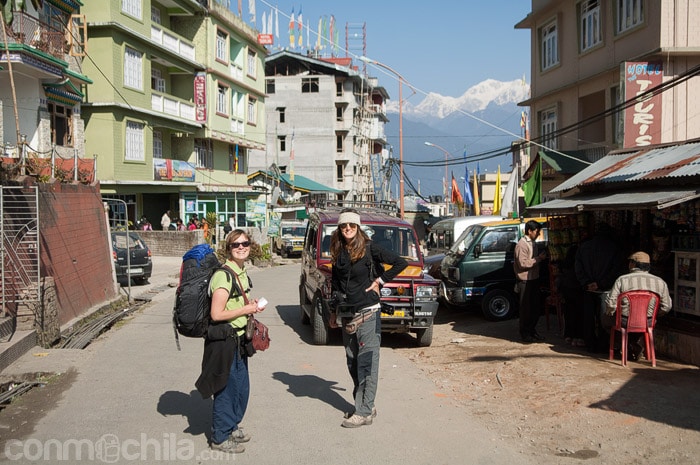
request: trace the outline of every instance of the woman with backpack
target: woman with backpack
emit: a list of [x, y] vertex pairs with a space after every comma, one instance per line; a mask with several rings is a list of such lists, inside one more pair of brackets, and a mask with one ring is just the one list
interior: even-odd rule
[[[380, 301], [380, 287], [392, 280], [407, 267], [407, 262], [392, 251], [384, 249], [374, 244], [361, 228], [361, 219], [359, 213], [352, 209], [344, 209], [339, 216], [338, 227], [332, 234], [330, 250], [333, 264], [332, 269], [332, 288], [333, 294], [329, 324], [333, 329], [343, 325], [343, 340], [345, 348], [347, 365], [354, 384], [353, 392], [355, 408], [354, 412], [347, 413], [341, 426], [349, 428], [371, 425], [376, 414], [376, 409], [374, 404], [378, 381], [379, 353], [381, 338]], [[385, 271], [382, 264], [387, 264], [392, 267]]]
[[223, 269], [215, 271], [210, 281], [211, 301], [211, 321], [206, 341], [202, 366], [202, 373], [196, 384], [199, 391], [206, 398], [213, 394], [212, 431], [210, 447], [214, 450], [232, 453], [242, 453], [245, 449], [242, 443], [248, 442], [251, 438], [239, 426], [246, 412], [250, 389], [248, 366], [248, 356], [242, 345], [249, 316], [264, 311], [258, 305], [258, 300], [249, 298], [251, 286], [244, 264], [250, 254], [251, 240], [245, 231], [236, 229], [229, 234], [226, 241], [226, 250], [228, 257]]

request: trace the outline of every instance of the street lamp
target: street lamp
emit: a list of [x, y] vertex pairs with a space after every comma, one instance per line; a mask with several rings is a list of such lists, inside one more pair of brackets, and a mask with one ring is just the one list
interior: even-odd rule
[[398, 77], [399, 83], [399, 149], [400, 169], [399, 186], [400, 208], [400, 218], [404, 220], [404, 176], [403, 153], [403, 137], [402, 114], [403, 101], [402, 94], [402, 85], [405, 81], [407, 85], [413, 89], [403, 77], [403, 76], [390, 67], [382, 63], [364, 56], [358, 57], [363, 62], [379, 66], [389, 71]]
[[442, 147], [436, 144], [427, 141], [423, 143], [428, 146], [437, 148], [443, 152], [445, 156], [445, 175], [444, 179], [445, 185], [445, 192], [444, 190], [445, 197], [445, 203], [446, 209], [445, 213], [447, 214], [449, 213], [448, 198], [447, 194], [449, 190], [447, 187], [448, 183], [448, 160], [449, 152]]

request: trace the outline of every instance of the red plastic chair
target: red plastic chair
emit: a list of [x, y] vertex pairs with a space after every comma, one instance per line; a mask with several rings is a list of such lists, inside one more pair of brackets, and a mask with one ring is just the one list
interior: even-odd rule
[[[613, 361], [615, 332], [617, 331], [621, 332], [621, 358], [622, 366], [627, 366], [627, 357], [628, 333], [644, 333], [645, 337], [645, 342], [646, 358], [652, 360], [652, 367], [656, 366], [655, 352], [654, 348], [653, 331], [660, 302], [660, 296], [654, 292], [643, 290], [626, 291], [618, 296], [615, 317], [615, 324], [611, 329], [609, 355], [609, 359]], [[623, 299], [629, 300], [629, 312], [626, 326], [622, 326], [622, 313], [621, 308]], [[647, 314], [648, 307], [652, 298], [655, 298], [655, 304], [651, 321], [651, 325], [649, 325]]]

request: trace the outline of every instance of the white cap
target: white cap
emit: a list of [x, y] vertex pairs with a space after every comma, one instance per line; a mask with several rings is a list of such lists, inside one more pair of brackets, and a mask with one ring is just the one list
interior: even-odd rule
[[338, 224], [351, 223], [361, 226], [361, 222], [360, 215], [355, 212], [348, 211], [340, 214], [338, 221]]

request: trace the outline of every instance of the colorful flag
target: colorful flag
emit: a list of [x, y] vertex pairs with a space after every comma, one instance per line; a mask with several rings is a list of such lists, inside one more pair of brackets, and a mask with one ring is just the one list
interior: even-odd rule
[[261, 29], [262, 34], [268, 34], [267, 25], [267, 17], [266, 12], [263, 12], [262, 17], [262, 31]]
[[290, 18], [289, 26], [289, 30], [290, 48], [294, 48], [295, 44], [295, 21], [294, 8], [293, 6]]
[[501, 216], [510, 216], [513, 212], [517, 218], [518, 214], [517, 184], [518, 172], [517, 166], [516, 164], [511, 173], [507, 184], [505, 190], [501, 207]]
[[527, 180], [523, 182], [522, 187], [524, 194], [525, 205], [528, 207], [542, 203], [542, 178], [541, 157], [538, 156], [537, 164], [531, 175]]
[[452, 174], [452, 190], [451, 199], [452, 203], [456, 203], [457, 204], [462, 203], [465, 201], [464, 200], [461, 193], [456, 181], [453, 172]]
[[479, 215], [481, 215], [480, 204], [477, 175], [478, 167], [478, 163], [477, 166], [477, 171], [474, 172], [473, 185], [474, 207], [474, 214], [478, 216]]
[[321, 41], [322, 33], [321, 35], [323, 23], [323, 19], [320, 15], [317, 29], [317, 33], [316, 50], [320, 50], [322, 46]]
[[501, 206], [501, 181], [500, 164], [498, 168], [495, 188], [494, 195], [492, 215], [496, 215], [500, 214]]
[[237, 143], [235, 146], [235, 153], [233, 167], [233, 171], [235, 172], [239, 172], [239, 146]]
[[299, 12], [297, 18], [298, 39], [298, 43], [299, 47], [303, 47], [303, 22], [302, 7], [300, 6]]
[[467, 205], [474, 205], [474, 200], [471, 191], [469, 183], [469, 179], [468, 166], [467, 168], [465, 164], [464, 190], [465, 192], [465, 200]]
[[250, 18], [251, 23], [255, 24], [256, 22], [256, 5], [255, 0], [249, 0], [248, 3]]
[[521, 116], [520, 127], [525, 129], [527, 120], [526, 113], [525, 111], [522, 111]]
[[275, 7], [275, 36], [278, 41], [279, 39], [279, 11], [277, 7]]

